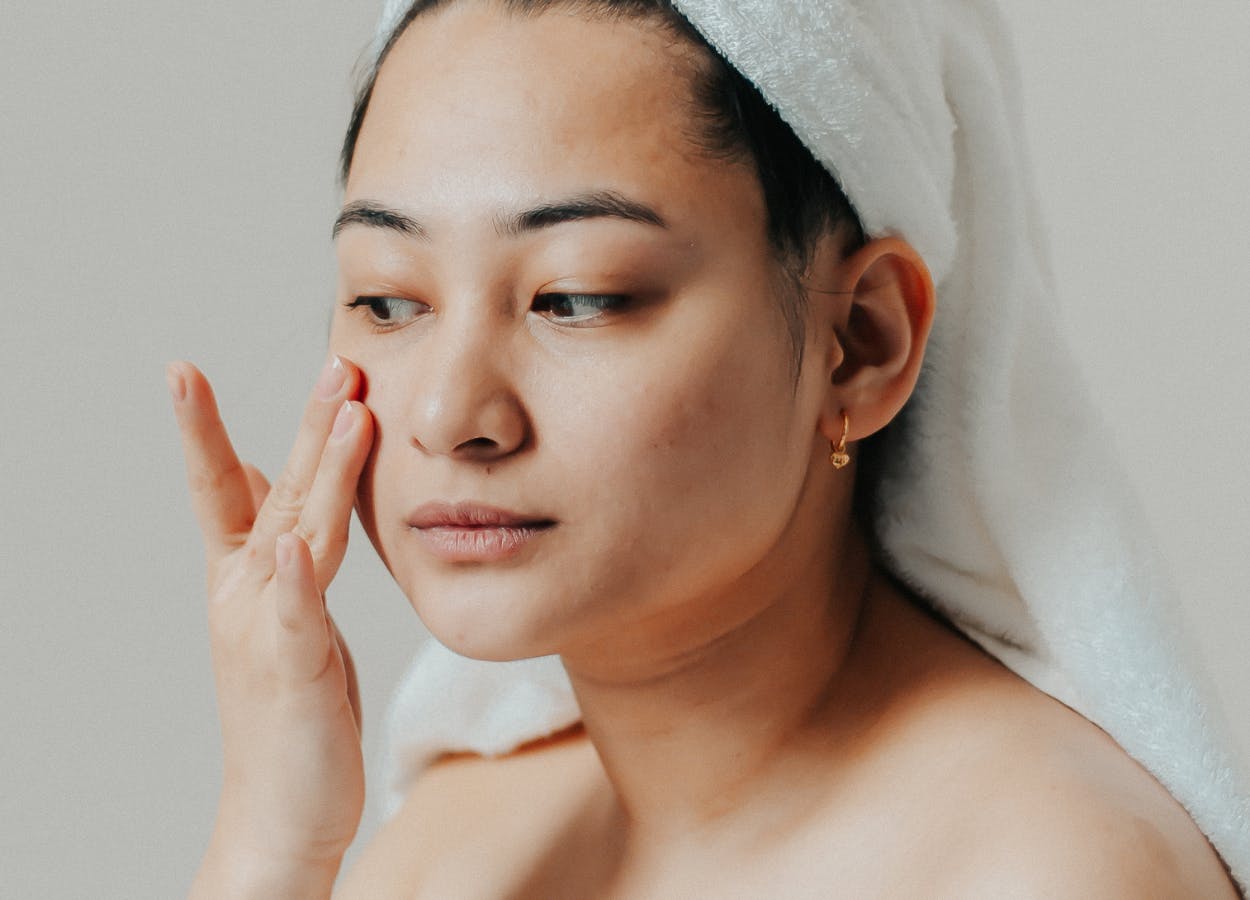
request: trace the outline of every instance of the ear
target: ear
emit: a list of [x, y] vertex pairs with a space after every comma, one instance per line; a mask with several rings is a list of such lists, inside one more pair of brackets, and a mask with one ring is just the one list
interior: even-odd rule
[[859, 440], [880, 430], [896, 416], [912, 393], [918, 379], [935, 308], [935, 291], [930, 273], [914, 247], [897, 237], [876, 238], [835, 264], [830, 275], [836, 291], [850, 302], [837, 304], [826, 359], [827, 389], [818, 427], [835, 444], [843, 433], [843, 414], [849, 419], [848, 440]]

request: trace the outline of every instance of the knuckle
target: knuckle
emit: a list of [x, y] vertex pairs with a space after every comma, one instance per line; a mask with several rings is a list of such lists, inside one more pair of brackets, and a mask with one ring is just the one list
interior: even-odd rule
[[320, 531], [313, 525], [301, 519], [295, 525], [290, 531], [305, 542], [311, 551], [315, 554], [320, 545]]
[[236, 479], [243, 474], [242, 466], [238, 463], [234, 462], [221, 467], [198, 467], [188, 473], [189, 490], [194, 494], [208, 496], [218, 493], [230, 481]]
[[287, 515], [296, 515], [301, 511], [307, 498], [308, 490], [291, 475], [284, 473], [273, 486], [266, 501], [267, 505], [276, 513]]
[[347, 543], [347, 536], [338, 529], [332, 528], [321, 528], [301, 521], [294, 530], [307, 544], [315, 560], [323, 561], [345, 551]]
[[236, 578], [242, 578], [245, 573], [253, 578], [267, 578], [271, 572], [272, 557], [271, 542], [269, 547], [265, 547], [265, 539], [253, 531], [237, 552], [237, 567], [232, 576]]

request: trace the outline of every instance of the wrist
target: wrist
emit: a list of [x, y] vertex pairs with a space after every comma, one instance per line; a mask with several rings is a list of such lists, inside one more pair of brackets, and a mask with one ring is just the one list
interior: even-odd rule
[[330, 897], [341, 865], [341, 858], [325, 859], [302, 858], [274, 854], [238, 841], [229, 841], [215, 834], [206, 852], [189, 894], [189, 900], [204, 900], [227, 897], [240, 900], [255, 898], [269, 900], [316, 900]]

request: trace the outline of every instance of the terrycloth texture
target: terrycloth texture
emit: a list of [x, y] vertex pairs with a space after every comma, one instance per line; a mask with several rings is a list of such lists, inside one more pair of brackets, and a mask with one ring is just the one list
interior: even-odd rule
[[482, 662], [457, 655], [435, 640], [429, 638], [416, 655], [392, 697], [387, 714], [382, 766], [386, 789], [385, 806], [387, 817], [397, 811], [409, 781], [443, 753], [465, 751], [490, 756], [505, 754], [527, 740], [550, 735], [580, 720], [580, 713], [558, 656], [508, 662]]
[[[1154, 551], [1061, 339], [1044, 240], [1041, 235], [1019, 120], [1021, 105], [1012, 51], [995, 7], [982, 0], [678, 0], [677, 5], [709, 41], [752, 80], [844, 187], [870, 235], [900, 234], [922, 252], [938, 286], [938, 312], [920, 387], [887, 445], [874, 525], [894, 572], [1005, 665], [1104, 728], [1182, 802], [1245, 887], [1250, 884], [1250, 796], [1214, 713], [1209, 687], [1187, 665], [1173, 611], [1176, 596], [1152, 564]], [[556, 660], [506, 665], [465, 660], [436, 645], [426, 648], [406, 678], [391, 711], [392, 787], [396, 792], [441, 749], [504, 750], [577, 721], [577, 711]], [[391, 0], [380, 28], [383, 34], [408, 4]]]

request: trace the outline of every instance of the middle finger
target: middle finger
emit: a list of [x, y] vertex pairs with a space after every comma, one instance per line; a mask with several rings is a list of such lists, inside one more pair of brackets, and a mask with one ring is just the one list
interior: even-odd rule
[[[283, 471], [275, 481], [259, 511], [248, 542], [253, 549], [271, 548], [279, 535], [291, 530], [297, 522], [314, 480], [322, 452], [336, 415], [345, 400], [355, 395], [359, 382], [359, 373], [355, 366], [336, 355], [328, 360], [306, 405], [296, 439]], [[272, 553], [262, 553], [258, 555], [272, 564]]]

